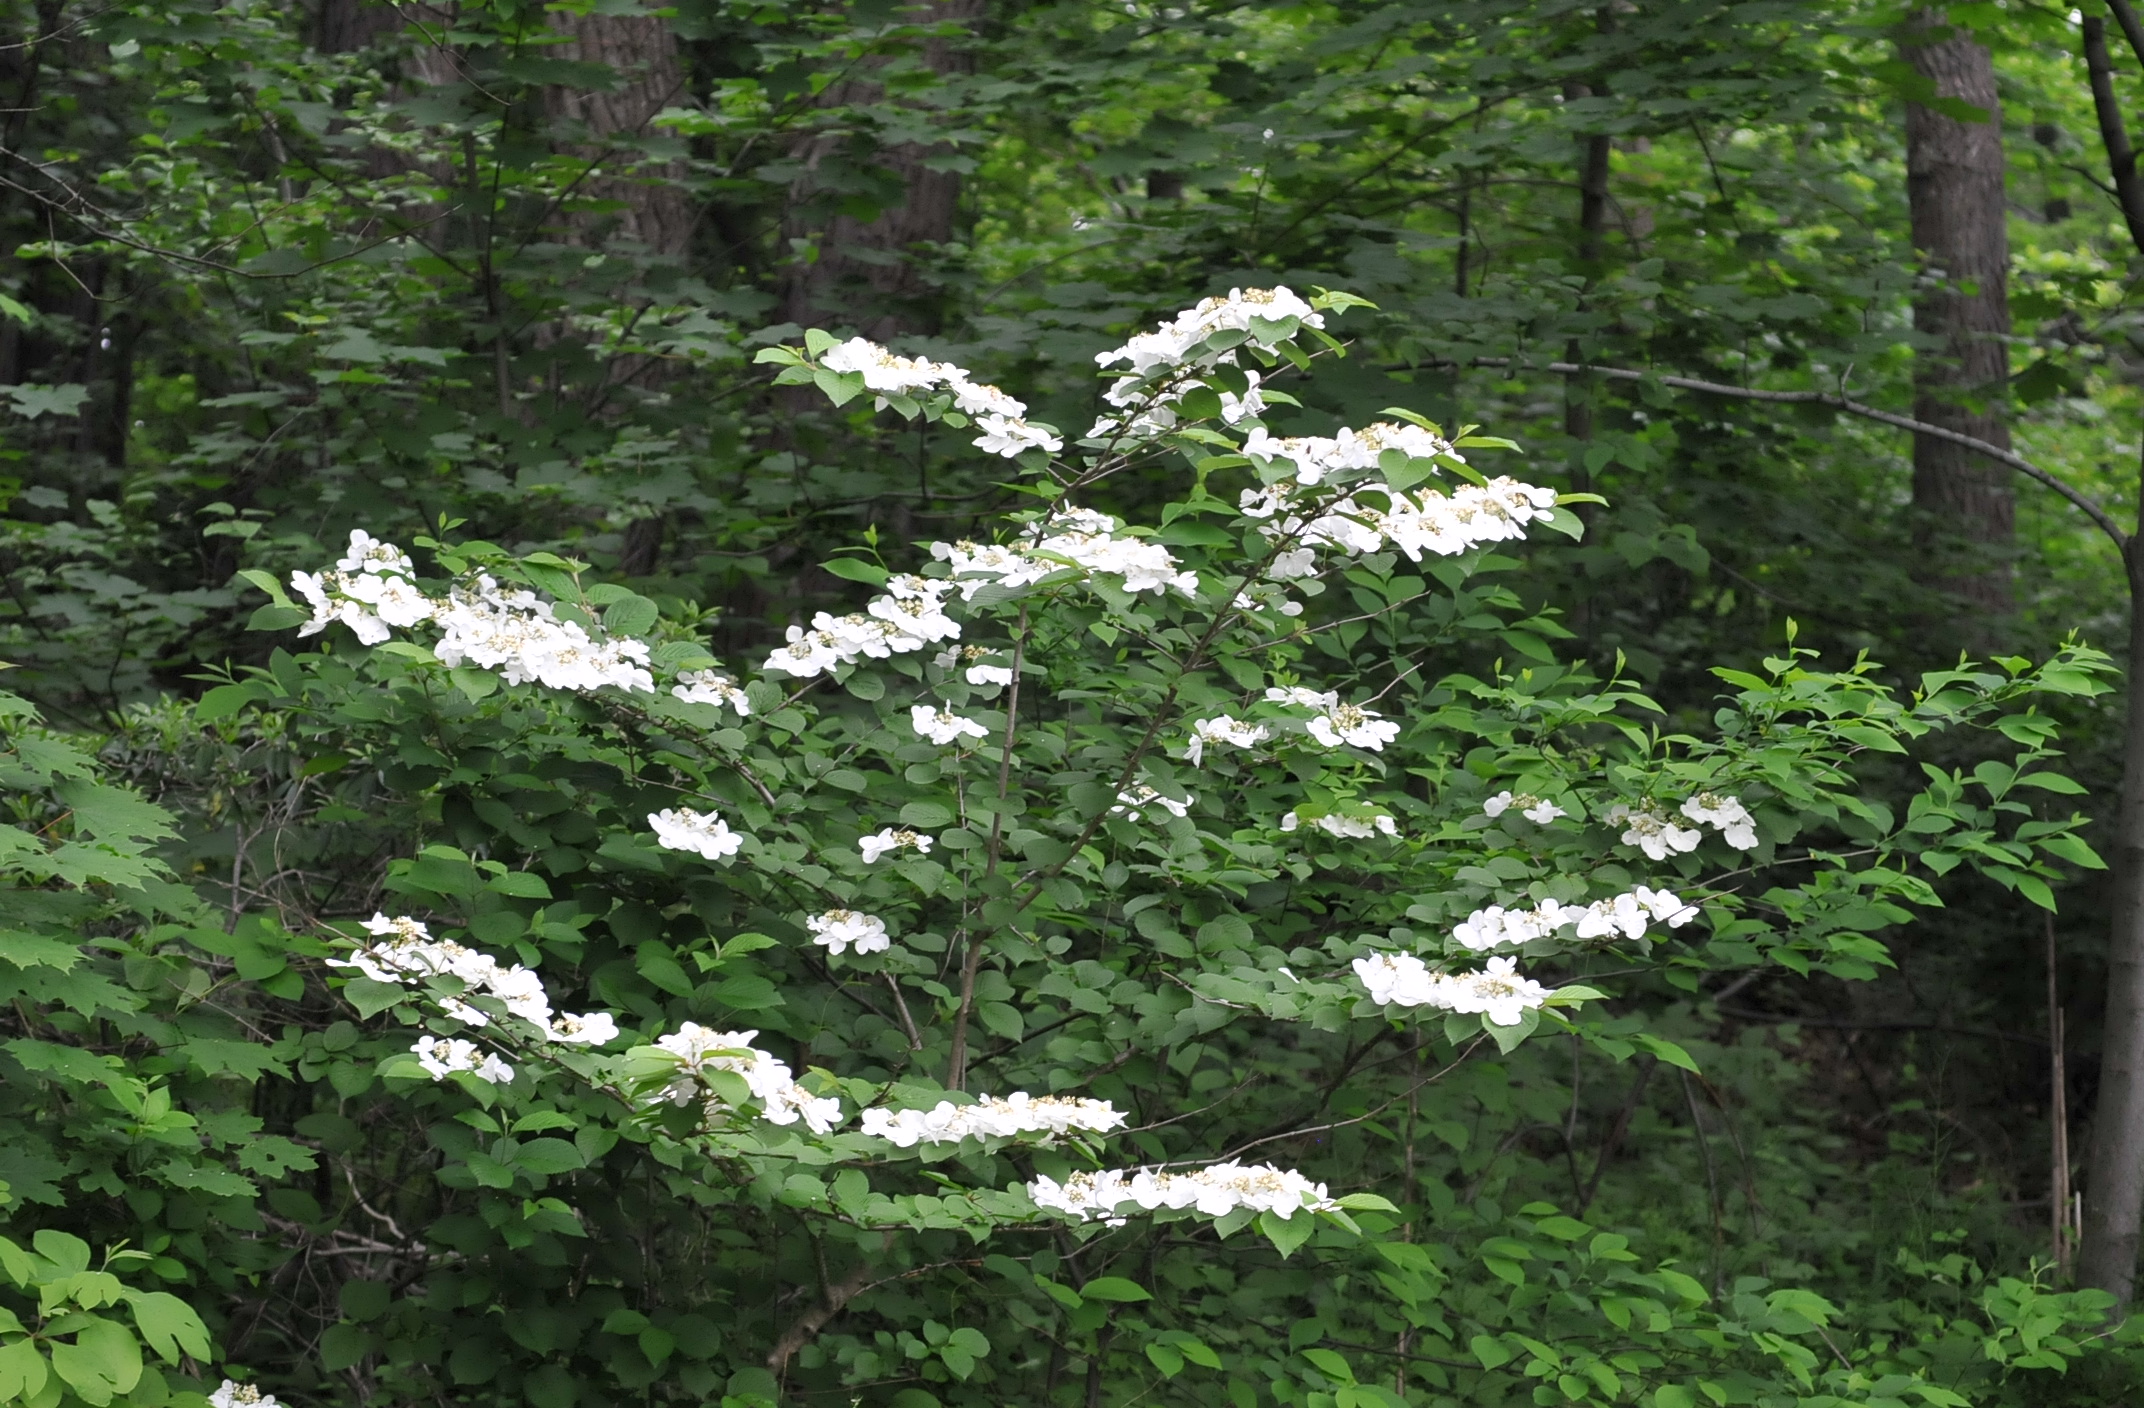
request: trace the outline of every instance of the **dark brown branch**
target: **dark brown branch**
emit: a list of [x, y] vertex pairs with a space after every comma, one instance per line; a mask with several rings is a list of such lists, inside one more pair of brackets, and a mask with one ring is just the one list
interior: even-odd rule
[[2139, 186], [2134, 150], [2130, 146], [2114, 89], [2112, 66], [2106, 43], [2104, 19], [2090, 15], [2082, 21], [2082, 42], [2095, 110], [2118, 201], [2135, 247], [2144, 250], [2144, 189]]

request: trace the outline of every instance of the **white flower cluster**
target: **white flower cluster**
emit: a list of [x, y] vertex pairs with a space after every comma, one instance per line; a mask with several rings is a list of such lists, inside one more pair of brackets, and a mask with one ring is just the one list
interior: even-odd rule
[[725, 819], [713, 811], [704, 813], [679, 808], [648, 814], [648, 818], [661, 848], [696, 853], [709, 860], [718, 860], [737, 854], [745, 836], [730, 829]]
[[1499, 817], [1507, 810], [1516, 810], [1528, 820], [1542, 826], [1569, 814], [1553, 802], [1528, 793], [1515, 793], [1507, 789], [1487, 799], [1483, 804], [1483, 811], [1491, 819]]
[[1093, 574], [1116, 575], [1127, 593], [1150, 591], [1160, 594], [1173, 587], [1188, 596], [1197, 593], [1197, 574], [1177, 571], [1174, 557], [1162, 546], [1133, 536], [1117, 537], [1122, 525], [1108, 514], [1078, 508], [1060, 508], [1047, 518], [1029, 526], [1022, 542], [1007, 545], [933, 542], [932, 557], [947, 562], [966, 601], [986, 584], [1014, 588], [1034, 583], [1071, 565]]
[[1138, 821], [1145, 810], [1162, 809], [1180, 819], [1186, 817], [1190, 806], [1197, 799], [1188, 795], [1182, 802], [1166, 796], [1147, 784], [1138, 783], [1128, 790], [1119, 790], [1117, 804], [1110, 808], [1112, 814], [1126, 816], [1129, 820]]
[[[1149, 386], [1137, 376], [1119, 379], [1105, 391], [1105, 399], [1118, 408], [1135, 412], [1129, 416], [1104, 416], [1098, 419], [1088, 433], [1091, 440], [1123, 434], [1147, 439], [1174, 428], [1179, 423], [1178, 406], [1185, 395], [1204, 383], [1195, 373], [1158, 386]], [[1223, 421], [1231, 426], [1262, 414], [1267, 404], [1259, 389], [1262, 378], [1257, 369], [1242, 370], [1248, 385], [1241, 394], [1223, 389], [1217, 391]], [[1234, 353], [1223, 353], [1214, 361], [1234, 366]]]
[[482, 1051], [474, 1042], [464, 1039], [446, 1039], [427, 1036], [420, 1039], [412, 1049], [424, 1071], [437, 1081], [457, 1072], [467, 1072], [491, 1084], [509, 1084], [513, 1078], [513, 1068], [496, 1054]]
[[1379, 422], [1357, 429], [1343, 428], [1337, 437], [1274, 437], [1262, 427], [1253, 427], [1240, 449], [1242, 454], [1264, 462], [1285, 461], [1294, 467], [1293, 480], [1310, 487], [1343, 473], [1378, 469], [1382, 453], [1394, 449], [1413, 459], [1445, 457], [1465, 462], [1448, 440], [1420, 426]]
[[1628, 892], [1583, 906], [1568, 905], [1549, 898], [1533, 909], [1508, 910], [1494, 905], [1476, 911], [1454, 928], [1452, 938], [1470, 951], [1481, 952], [1507, 945], [1523, 944], [1552, 935], [1565, 926], [1576, 925], [1576, 938], [1583, 940], [1621, 935], [1632, 940], [1644, 937], [1650, 923], [1662, 922], [1675, 929], [1695, 918], [1700, 911], [1671, 892], [1640, 886]]
[[980, 433], [971, 443], [984, 451], [1011, 458], [1030, 448], [1041, 448], [1053, 454], [1062, 449], [1062, 440], [1048, 427], [1025, 421], [1026, 405], [995, 386], [974, 382], [969, 373], [956, 365], [894, 355], [883, 347], [858, 336], [827, 350], [821, 360], [824, 366], [839, 373], [860, 373], [867, 389], [879, 394], [881, 408], [887, 395], [919, 396], [939, 391], [949, 392], [958, 411], [971, 418]]
[[293, 588], [312, 606], [314, 616], [297, 630], [300, 637], [312, 636], [338, 621], [350, 628], [363, 645], [377, 645], [390, 639], [393, 627], [409, 628], [432, 618], [436, 604], [413, 584], [414, 564], [400, 548], [376, 539], [362, 529], [351, 531], [347, 553], [331, 568], [319, 573], [296, 572], [292, 577]]
[[889, 853], [905, 849], [912, 849], [927, 855], [933, 847], [933, 838], [910, 829], [887, 827], [872, 835], [860, 838], [858, 844], [863, 861], [867, 864], [874, 863]]
[[264, 1394], [257, 1386], [224, 1379], [219, 1388], [210, 1395], [208, 1401], [212, 1408], [281, 1408], [274, 1395]]
[[1307, 707], [1320, 712], [1308, 722], [1307, 731], [1322, 746], [1330, 748], [1346, 744], [1378, 751], [1398, 736], [1399, 724], [1384, 719], [1374, 710], [1340, 701], [1337, 692], [1311, 690], [1305, 686], [1269, 687], [1264, 694], [1265, 701], [1293, 707]]
[[810, 628], [789, 626], [785, 644], [771, 653], [764, 666], [765, 670], [807, 679], [863, 657], [879, 659], [920, 650], [932, 642], [958, 638], [961, 625], [943, 612], [943, 602], [956, 589], [953, 583], [904, 574], [891, 578], [884, 594], [872, 600], [862, 612], [837, 617], [825, 612], [816, 613]]
[[1740, 850], [1754, 849], [1758, 842], [1753, 816], [1738, 798], [1709, 792], [1699, 792], [1682, 803], [1680, 810], [1683, 815], [1697, 822], [1714, 827], [1730, 847]]
[[852, 943], [859, 955], [886, 950], [891, 946], [886, 923], [879, 917], [846, 910], [836, 909], [808, 918], [805, 925], [814, 936], [813, 942], [828, 949], [835, 955], [845, 954]]
[[1268, 349], [1278, 342], [1265, 336], [1252, 324], [1254, 319], [1272, 322], [1292, 318], [1313, 329], [1325, 326], [1323, 316], [1286, 286], [1269, 289], [1232, 289], [1226, 297], [1209, 297], [1152, 331], [1135, 335], [1121, 347], [1096, 355], [1095, 362], [1102, 368], [1125, 362], [1136, 377], [1144, 377], [1158, 369], [1178, 367], [1189, 359], [1192, 365], [1214, 365], [1234, 350], [1192, 355], [1206, 338], [1220, 331], [1244, 331], [1247, 344]]
[[1248, 721], [1241, 721], [1225, 714], [1214, 718], [1193, 722], [1191, 738], [1186, 749], [1186, 759], [1195, 766], [1202, 765], [1204, 749], [1209, 745], [1223, 744], [1240, 748], [1253, 748], [1271, 738], [1270, 730], [1263, 725]]
[[[1387, 836], [1397, 836], [1396, 821], [1390, 814], [1378, 810], [1358, 815], [1339, 812], [1329, 812], [1312, 820], [1311, 825], [1336, 837], [1347, 839], [1363, 839], [1381, 833]], [[1300, 828], [1301, 818], [1292, 809], [1281, 818], [1280, 829], [1284, 832], [1293, 832]]]
[[979, 722], [927, 704], [918, 704], [913, 707], [911, 713], [912, 725], [917, 734], [940, 746], [953, 744], [963, 737], [986, 738], [989, 731]]
[[1698, 826], [1709, 825], [1719, 830], [1726, 843], [1737, 850], [1752, 850], [1758, 843], [1753, 817], [1738, 798], [1703, 791], [1682, 803], [1679, 814], [1697, 825], [1684, 827], [1649, 799], [1634, 807], [1619, 802], [1605, 814], [1611, 824], [1623, 824], [1622, 844], [1638, 846], [1651, 860], [1660, 861], [1672, 854], [1691, 852], [1702, 842], [1703, 834]]
[[1076, 1172], [1062, 1182], [1042, 1176], [1026, 1186], [1035, 1205], [1083, 1220], [1099, 1216], [1118, 1226], [1125, 1220], [1115, 1213], [1130, 1202], [1145, 1210], [1192, 1208], [1209, 1217], [1222, 1217], [1237, 1210], [1270, 1211], [1285, 1219], [1303, 1210], [1317, 1211], [1335, 1207], [1324, 1184], [1312, 1182], [1298, 1172], [1265, 1165], [1245, 1165], [1231, 1161], [1184, 1174], [1151, 1169]]
[[[1457, 484], [1448, 495], [1431, 489], [1402, 490], [1385, 483], [1360, 484], [1347, 495], [1319, 503], [1302, 514], [1290, 511], [1298, 488], [1290, 481], [1240, 493], [1240, 507], [1246, 517], [1274, 520], [1260, 529], [1270, 540], [1363, 555], [1391, 546], [1418, 563], [1424, 552], [1451, 556], [1484, 544], [1524, 538], [1526, 524], [1545, 516], [1557, 501], [1554, 491], [1501, 476], [1482, 485]], [[1373, 507], [1356, 496], [1371, 492], [1385, 497], [1386, 507]]]
[[579, 623], [558, 619], [551, 604], [524, 590], [506, 591], [488, 574], [454, 586], [445, 598], [430, 598], [414, 585], [412, 561], [398, 548], [353, 529], [347, 554], [324, 573], [293, 573], [292, 587], [312, 605], [314, 616], [298, 630], [305, 637], [339, 620], [369, 646], [386, 642], [394, 629], [431, 621], [441, 632], [433, 653], [450, 668], [466, 663], [499, 673], [511, 684], [537, 682], [551, 688], [586, 692], [610, 685], [630, 692], [653, 693], [647, 643], [622, 636], [596, 641]]
[[1352, 967], [1376, 1004], [1427, 1007], [1463, 1014], [1484, 1014], [1496, 1026], [1518, 1025], [1525, 1011], [1540, 1008], [1552, 991], [1515, 973], [1515, 961], [1508, 957], [1492, 958], [1480, 972], [1452, 973], [1431, 970], [1421, 959], [1409, 954], [1378, 954], [1356, 959]]
[[789, 1065], [750, 1044], [758, 1031], [718, 1032], [688, 1021], [676, 1032], [658, 1039], [655, 1045], [679, 1060], [680, 1076], [664, 1093], [674, 1104], [683, 1105], [700, 1096], [708, 1113], [718, 1113], [724, 1102], [701, 1084], [697, 1076], [706, 1071], [728, 1071], [741, 1076], [769, 1122], [786, 1126], [802, 1120], [814, 1133], [828, 1133], [841, 1121], [840, 1105], [834, 1097], [815, 1097], [796, 1083]]
[[751, 712], [750, 702], [745, 692], [733, 677], [710, 670], [680, 672], [678, 684], [670, 690], [673, 696], [686, 703], [700, 703], [728, 707], [741, 716], [749, 716]]
[[968, 1105], [944, 1100], [929, 1110], [865, 1109], [861, 1117], [862, 1133], [883, 1139], [903, 1149], [922, 1143], [955, 1143], [969, 1137], [1015, 1138], [1040, 1132], [1046, 1140], [1077, 1130], [1106, 1133], [1122, 1126], [1127, 1118], [1104, 1100], [1051, 1096], [1036, 1097], [1020, 1091], [1006, 1097], [986, 1097]]
[[[363, 927], [380, 941], [355, 950], [348, 959], [329, 958], [329, 966], [354, 968], [373, 981], [408, 985], [429, 975], [451, 975], [473, 991], [497, 998], [510, 1014], [535, 1027], [546, 1041], [603, 1046], [619, 1035], [614, 1016], [608, 1013], [555, 1016], [538, 974], [524, 966], [502, 964], [492, 956], [452, 941], [432, 938], [422, 921], [376, 913]], [[473, 1027], [487, 1027], [491, 1019], [467, 1002], [452, 996], [441, 999], [442, 1007], [453, 1017]]]

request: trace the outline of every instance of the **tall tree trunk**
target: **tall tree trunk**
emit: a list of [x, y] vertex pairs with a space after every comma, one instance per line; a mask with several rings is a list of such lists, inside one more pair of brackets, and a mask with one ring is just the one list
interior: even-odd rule
[[[2144, 1199], [2144, 674], [2144, 547], [2133, 537], [2124, 553], [2131, 608], [2124, 772], [2114, 854], [2109, 857], [2113, 915], [2105, 984], [2106, 1002], [2077, 1275], [2081, 1284], [2109, 1291], [2125, 1306], [2133, 1293]], [[2140, 497], [2140, 521], [2144, 521], [2144, 497]]]
[[[1938, 345], [1920, 351], [1914, 364], [1915, 417], [2008, 448], [2011, 442], [2003, 407], [2009, 370], [2005, 172], [1995, 76], [1988, 49], [1925, 12], [1902, 46], [1917, 73], [1933, 82], [1938, 97], [1962, 100], [1984, 111], [1984, 119], [1962, 121], [1917, 102], [1906, 105], [1907, 177], [1912, 242], [1925, 264], [1913, 311], [1915, 330]], [[1987, 645], [2000, 634], [1996, 624], [2014, 609], [2009, 551], [2014, 530], [2014, 493], [2009, 470], [1948, 441], [1917, 435], [1914, 445], [1913, 497], [1919, 558], [1935, 565], [1930, 580], [1971, 605], [1977, 626], [1965, 633], [1970, 644]]]
[[[958, 172], [933, 169], [930, 163], [951, 151], [944, 143], [896, 145], [875, 154], [875, 163], [889, 170], [900, 183], [902, 197], [866, 222], [836, 211], [819, 230], [807, 207], [816, 187], [808, 174], [792, 192], [792, 213], [784, 232], [794, 238], [817, 235], [817, 258], [790, 266], [782, 283], [782, 312], [785, 320], [811, 326], [839, 322], [857, 324], [866, 336], [883, 342], [904, 333], [937, 331], [941, 320], [935, 291], [912, 255], [922, 247], [949, 243], [956, 230], [962, 183]], [[959, 41], [935, 37], [924, 42], [924, 62], [942, 77], [974, 72], [974, 54]], [[933, 0], [918, 8], [918, 23], [974, 25], [984, 14], [986, 0]], [[833, 84], [821, 99], [828, 107], [884, 102], [883, 86], [867, 77]], [[836, 153], [839, 138], [814, 138], [800, 155], [807, 171]]]

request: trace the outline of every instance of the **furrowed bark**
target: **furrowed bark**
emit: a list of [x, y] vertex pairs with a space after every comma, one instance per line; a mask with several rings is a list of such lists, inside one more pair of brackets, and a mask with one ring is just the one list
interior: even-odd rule
[[[1986, 113], [1983, 120], [1961, 120], [1917, 102], [1906, 105], [1907, 183], [1913, 244], [1924, 266], [1913, 308], [1915, 330], [1938, 344], [1916, 352], [1914, 417], [2008, 448], [2009, 432], [2003, 409], [2009, 372], [2005, 172], [1995, 76], [1988, 48], [1925, 13], [1903, 43], [1904, 55], [1940, 98], [1962, 100]], [[2009, 551], [2014, 535], [2015, 499], [2009, 475], [1953, 443], [1917, 434], [1914, 443], [1913, 493], [1917, 546], [1932, 583], [1971, 604], [1975, 626], [1965, 632], [1969, 644], [1985, 646], [1999, 633], [1992, 624], [2015, 610]]]

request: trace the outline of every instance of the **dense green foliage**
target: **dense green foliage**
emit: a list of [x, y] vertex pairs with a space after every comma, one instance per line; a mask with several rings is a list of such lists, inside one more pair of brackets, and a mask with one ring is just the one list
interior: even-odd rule
[[[228, 1376], [288, 1402], [863, 1404], [2109, 1403], [2138, 1391], [2133, 1332], [2065, 1280], [2049, 1248], [2049, 961], [2068, 1014], [2068, 1096], [2090, 1119], [2104, 848], [2125, 599], [2114, 554], [2061, 500], [2020, 485], [2013, 619], [1962, 620], [1909, 499], [1905, 435], [1831, 413], [1545, 369], [1590, 362], [1905, 408], [1916, 355], [1900, 109], [1930, 96], [1895, 49], [1913, 7], [1846, 0], [1412, 0], [1250, 5], [627, 3], [0, 3], [0, 647], [9, 888], [0, 899], [0, 1405], [193, 1404]], [[1236, 609], [1271, 547], [1236, 498], [1262, 475], [1222, 411], [1235, 371], [1182, 401], [1187, 423], [1139, 454], [982, 455], [943, 403], [876, 400], [823, 364], [832, 330], [963, 363], [1072, 439], [1105, 412], [1094, 356], [1211, 292], [1283, 284], [1368, 298], [1269, 368], [1275, 434], [1330, 434], [1404, 408], [1516, 439], [1466, 457], [1572, 496], [1525, 539], [1417, 563], [1382, 551], [1294, 585], [1299, 619]], [[2003, 0], [1945, 12], [1995, 51], [2009, 162], [2016, 443], [2108, 503], [2136, 493], [2133, 283], [2067, 13]], [[1139, 593], [1068, 576], [966, 603], [966, 637], [1017, 674], [1012, 700], [911, 653], [810, 685], [758, 669], [785, 629], [930, 566], [929, 541], [999, 538], [1068, 495], [1148, 530], [1202, 586]], [[424, 630], [366, 649], [341, 627], [299, 642], [287, 583], [340, 555], [352, 528], [416, 549], [427, 592], [487, 570], [604, 637], [650, 642], [656, 692], [552, 690], [437, 657]], [[1435, 953], [1473, 909], [1672, 883], [1704, 917], [1629, 944], [1539, 940], [1523, 960], [1567, 995], [1518, 1022], [1368, 1004], [1349, 963], [1374, 950]], [[631, 1037], [601, 1051], [548, 1046], [487, 1008], [517, 1080], [427, 1079], [408, 1053], [417, 1033], [469, 1037], [453, 983], [397, 987], [336, 967], [376, 911], [539, 970], [560, 1007], [614, 1012]], [[1241, 1152], [1357, 1198], [1319, 1216], [1069, 1223], [1033, 1208], [1031, 1178]], [[747, 1028], [850, 1118], [829, 1136], [766, 1123], [743, 1090], [709, 1078], [735, 1119], [703, 1127], [645, 1101], [677, 1073], [651, 1041], [688, 1023]], [[856, 1131], [862, 1107], [927, 1108], [949, 1090], [1106, 1098], [1135, 1128], [1089, 1141], [887, 1148]], [[1609, 808], [1715, 789], [1752, 806], [1762, 842], [1638, 861]], [[1263, 689], [1301, 684], [1370, 702], [1402, 728], [1384, 748], [1317, 750]], [[650, 812], [713, 807], [752, 839], [728, 862], [658, 847]], [[830, 956], [803, 920], [831, 906], [884, 916], [890, 950]], [[1280, 741], [1184, 758], [1188, 722], [1227, 711]], [[717, 665], [743, 678], [750, 714], [671, 697], [677, 672]], [[986, 742], [923, 742], [908, 709], [931, 696], [984, 724]], [[855, 840], [885, 825], [936, 835], [935, 854], [866, 865]], [[1555, 826], [1482, 811], [1503, 788], [1561, 801]], [[1318, 819], [1381, 814], [1400, 835], [1335, 836]], [[1114, 812], [1132, 785], [1185, 806]]]

